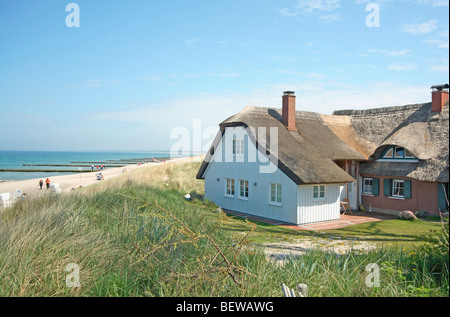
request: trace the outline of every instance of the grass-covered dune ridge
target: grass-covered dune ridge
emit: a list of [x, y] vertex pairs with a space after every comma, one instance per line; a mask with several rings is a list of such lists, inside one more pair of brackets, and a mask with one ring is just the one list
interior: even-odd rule
[[[203, 193], [203, 181], [194, 179], [200, 163], [171, 163], [144, 169], [66, 194], [19, 202], [12, 208], [0, 214], [0, 296], [258, 296], [282, 296], [281, 284], [285, 283], [293, 289], [297, 283], [308, 284], [309, 296], [448, 296], [448, 253], [437, 251], [438, 240], [427, 243], [427, 248], [407, 249], [382, 247], [367, 253], [353, 252], [343, 255], [317, 250], [311, 251], [300, 257], [287, 258], [283, 265], [268, 259], [254, 244], [263, 239], [272, 239], [271, 235], [281, 235], [293, 239], [300, 237], [315, 238], [310, 234], [231, 218], [218, 211], [214, 204], [197, 199], [186, 201], [183, 196], [189, 192], [200, 198]], [[366, 265], [376, 263], [380, 268], [380, 287], [367, 287]], [[71, 263], [79, 264], [80, 287], [73, 288], [66, 286], [67, 266]]]

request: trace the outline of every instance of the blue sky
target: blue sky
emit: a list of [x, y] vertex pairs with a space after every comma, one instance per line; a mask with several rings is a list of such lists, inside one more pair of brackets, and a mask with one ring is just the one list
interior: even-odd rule
[[[175, 141], [170, 139], [171, 131], [180, 126], [192, 132], [194, 119], [200, 120], [205, 143], [221, 121], [250, 105], [280, 108], [282, 91], [295, 90], [297, 98], [297, 109], [328, 114], [340, 109], [360, 109], [426, 102], [431, 100], [430, 86], [449, 82], [449, 0], [384, 0], [376, 1], [354, 0], [192, 0], [142, 1], [106, 0], [74, 1], [80, 9], [80, 26], [69, 28], [66, 24], [66, 7], [71, 1], [53, 0], [43, 1], [0, 0], [0, 150], [168, 150]], [[366, 6], [372, 3], [380, 6], [380, 27], [368, 27]]]

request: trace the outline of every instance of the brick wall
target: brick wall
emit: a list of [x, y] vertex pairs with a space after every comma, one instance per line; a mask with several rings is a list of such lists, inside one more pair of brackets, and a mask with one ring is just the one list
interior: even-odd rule
[[411, 199], [403, 199], [388, 197], [384, 196], [384, 179], [389, 179], [394, 177], [383, 177], [372, 175], [365, 175], [362, 177], [371, 177], [379, 179], [379, 196], [373, 196], [362, 194], [361, 197], [361, 202], [368, 211], [371, 205], [373, 211], [381, 211], [377, 209], [392, 211], [396, 211], [409, 210], [414, 212], [419, 211], [426, 211], [430, 213], [438, 214], [438, 200], [437, 183], [433, 182], [423, 182], [400, 177], [396, 177], [395, 179], [411, 180]]

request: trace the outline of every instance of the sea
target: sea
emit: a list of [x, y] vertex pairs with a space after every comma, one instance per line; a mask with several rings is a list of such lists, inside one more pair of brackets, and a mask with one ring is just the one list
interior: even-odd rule
[[[143, 152], [113, 151], [85, 152], [55, 151], [0, 151], [0, 177], [0, 181], [10, 181], [43, 178], [73, 173], [74, 170], [78, 171], [79, 169], [90, 170], [93, 164], [95, 170], [97, 166], [106, 165], [117, 165], [115, 163], [119, 163], [123, 164], [132, 163], [136, 164], [148, 162], [152, 160], [163, 160], [171, 157], [170, 152], [155, 151]], [[16, 169], [25, 170], [25, 172], [7, 172], [1, 171], [3, 169]], [[26, 169], [38, 169], [40, 172], [27, 172]], [[42, 166], [44, 165], [69, 165], [67, 166]], [[51, 172], [47, 170], [58, 170], [58, 172]], [[71, 170], [72, 172], [62, 172], [65, 170]]]

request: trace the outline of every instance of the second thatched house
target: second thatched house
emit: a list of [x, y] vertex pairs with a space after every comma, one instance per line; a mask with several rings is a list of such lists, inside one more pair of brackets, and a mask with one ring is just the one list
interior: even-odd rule
[[337, 111], [331, 116], [295, 110], [295, 96], [293, 92], [284, 92], [282, 109], [250, 107], [220, 123], [220, 130], [196, 177], [205, 179], [205, 196], [224, 209], [295, 224], [306, 224], [340, 219], [340, 203], [345, 202], [353, 209], [358, 209], [362, 204], [368, 211], [394, 212], [403, 210], [422, 211], [437, 213], [448, 210], [448, 174], [449, 130], [448, 85], [433, 86], [431, 103], [357, 111]]

